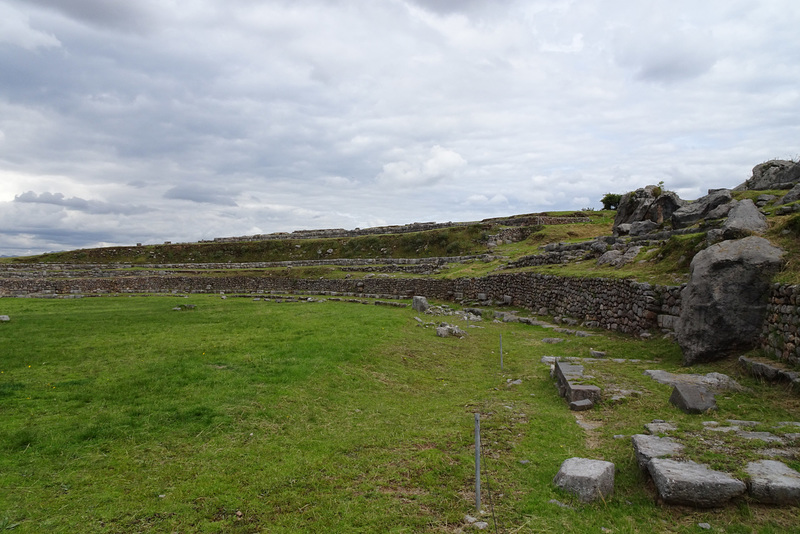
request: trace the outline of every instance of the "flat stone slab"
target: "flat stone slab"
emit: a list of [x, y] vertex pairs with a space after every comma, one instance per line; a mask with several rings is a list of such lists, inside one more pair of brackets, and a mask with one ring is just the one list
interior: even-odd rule
[[742, 495], [746, 490], [746, 486], [743, 482], [732, 477], [726, 473], [712, 470], [704, 465], [689, 461], [681, 462], [673, 460], [660, 458], [653, 458], [648, 465], [648, 469], [657, 489], [659, 495], [664, 502], [671, 504], [679, 504], [702, 508], [718, 507], [723, 505], [735, 497]]
[[705, 387], [713, 391], [721, 391], [725, 390], [744, 391], [745, 389], [734, 380], [726, 375], [721, 373], [712, 372], [705, 375], [693, 374], [678, 374], [660, 370], [645, 370], [644, 374], [663, 384], [674, 386], [678, 384], [692, 384]]
[[777, 382], [781, 381], [788, 382], [794, 382], [800, 378], [800, 373], [786, 369], [780, 364], [776, 362], [771, 362], [749, 358], [745, 356], [740, 356], [739, 361], [740, 365], [753, 376], [764, 379], [771, 382]]
[[761, 432], [745, 431], [739, 430], [735, 433], [740, 437], [751, 440], [756, 440], [756, 439], [764, 441], [768, 443], [773, 443], [782, 444], [784, 443], [783, 439], [768, 432]]
[[652, 435], [672, 432], [677, 431], [677, 427], [673, 424], [662, 420], [655, 420], [652, 422], [644, 425], [645, 429]]
[[560, 470], [552, 481], [556, 486], [564, 490], [575, 494], [581, 502], [591, 502], [598, 499], [605, 499], [613, 494], [615, 467], [611, 462], [574, 457], [566, 460], [562, 464]]
[[7, 315], [0, 315], [0, 322], [6, 322], [10, 321], [10, 317]]
[[584, 399], [576, 401], [570, 402], [569, 406], [570, 410], [575, 411], [584, 411], [589, 410], [594, 407], [594, 403], [589, 399]]
[[673, 439], [668, 437], [661, 437], [650, 435], [638, 434], [631, 437], [633, 446], [639, 468], [644, 471], [647, 471], [648, 465], [653, 458], [661, 458], [679, 455], [683, 451], [684, 446]]
[[800, 504], [800, 473], [790, 468], [780, 461], [772, 460], [761, 460], [747, 464], [745, 470], [751, 478], [748, 490], [751, 497], [758, 502], [772, 504]]

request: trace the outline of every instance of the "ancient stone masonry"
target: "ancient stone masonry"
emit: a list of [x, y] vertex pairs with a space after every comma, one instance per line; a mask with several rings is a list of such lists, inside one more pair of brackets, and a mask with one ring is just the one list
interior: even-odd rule
[[787, 363], [794, 365], [800, 363], [800, 307], [800, 287], [792, 285], [773, 284], [771, 294], [767, 308], [767, 316], [762, 329], [762, 348]]
[[549, 225], [583, 223], [590, 222], [591, 218], [578, 216], [568, 217], [552, 217], [542, 214], [532, 214], [498, 219], [487, 219], [482, 221], [464, 222], [447, 222], [443, 223], [427, 222], [421, 223], [417, 222], [405, 225], [385, 226], [351, 230], [339, 229], [300, 230], [289, 233], [283, 232], [234, 237], [223, 237], [201, 242], [226, 243], [254, 241], [294, 239], [309, 239], [348, 238], [372, 235], [398, 234], [418, 232], [457, 227], [462, 227], [490, 223], [514, 226]]
[[634, 334], [658, 328], [670, 330], [676, 319], [676, 313], [680, 308], [680, 287], [658, 286], [626, 280], [591, 278], [569, 278], [533, 273], [501, 274], [479, 278], [444, 279], [375, 277], [360, 279], [299, 279], [280, 277], [234, 276], [209, 277], [191, 273], [151, 272], [144, 274], [118, 273], [114, 276], [94, 276], [90, 273], [72, 277], [44, 277], [36, 275], [25, 277], [10, 277], [0, 272], [0, 296], [15, 296], [48, 294], [139, 293], [188, 293], [282, 291], [388, 296], [410, 298], [416, 294], [443, 300], [472, 301], [488, 301], [527, 308], [537, 313], [571, 317], [591, 327], [599, 327]]

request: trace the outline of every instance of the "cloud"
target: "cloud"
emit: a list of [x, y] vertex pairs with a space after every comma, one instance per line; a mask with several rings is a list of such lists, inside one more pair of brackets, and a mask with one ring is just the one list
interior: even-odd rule
[[193, 185], [179, 185], [171, 188], [164, 193], [163, 197], [167, 199], [178, 200], [185, 200], [197, 203], [215, 204], [215, 205], [236, 207], [237, 203], [231, 198], [236, 195], [224, 189], [215, 188]]
[[426, 156], [412, 156], [406, 160], [392, 162], [383, 165], [383, 169], [376, 179], [380, 184], [403, 187], [414, 186], [429, 186], [446, 179], [454, 177], [467, 165], [467, 161], [455, 151], [446, 149], [438, 145], [434, 145]]
[[138, 0], [134, 2], [118, 2], [102, 0], [25, 0], [29, 3], [56, 10], [70, 18], [100, 28], [120, 29], [134, 31], [147, 31], [155, 22], [155, 16], [150, 11], [153, 7], [148, 0]]
[[83, 212], [98, 215], [114, 214], [127, 215], [147, 212], [151, 209], [141, 206], [117, 205], [95, 200], [87, 200], [77, 197], [66, 198], [62, 193], [54, 193], [46, 192], [38, 194], [31, 191], [14, 196], [14, 202], [20, 203], [39, 204], [45, 204], [62, 207], [71, 210]]
[[373, 223], [401, 224], [418, 220], [475, 220], [509, 213], [581, 208], [610, 192], [624, 192], [660, 180], [688, 195], [744, 182], [755, 164], [774, 157], [796, 157], [800, 41], [795, 38], [800, 13], [790, 1], [748, 2], [676, 0], [668, 5], [612, 0], [577, 2], [570, 0], [480, 2], [476, 0], [298, 1], [202, 0], [195, 2], [107, 2], [103, 0], [0, 0], [0, 212], [0, 234], [16, 228], [29, 249], [68, 248], [78, 243], [190, 241], [221, 236], [320, 227], [363, 227]]
[[51, 48], [61, 46], [61, 42], [53, 35], [49, 33], [31, 28], [29, 17], [25, 14], [7, 4], [0, 3], [0, 44], [10, 44], [28, 50], [35, 50], [39, 48]]

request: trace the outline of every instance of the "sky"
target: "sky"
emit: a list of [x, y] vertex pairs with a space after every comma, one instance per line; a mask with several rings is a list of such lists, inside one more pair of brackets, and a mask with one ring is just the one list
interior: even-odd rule
[[103, 246], [181, 242], [306, 229], [355, 228], [416, 222], [474, 221], [497, 216], [557, 210], [600, 209], [603, 194], [625, 192], [660, 182], [686, 200], [701, 197], [711, 188], [734, 187], [750, 177], [753, 166], [767, 160], [800, 158], [800, 12], [794, 0], [523, 0], [135, 0], [0, 0], [0, 256]]

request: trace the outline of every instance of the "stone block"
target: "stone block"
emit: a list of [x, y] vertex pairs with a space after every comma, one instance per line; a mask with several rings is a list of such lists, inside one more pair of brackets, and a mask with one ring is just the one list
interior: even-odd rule
[[668, 437], [661, 437], [650, 435], [637, 434], [632, 437], [633, 446], [639, 468], [644, 471], [647, 471], [648, 465], [653, 458], [661, 458], [673, 456], [680, 454], [685, 447], [673, 439]]
[[569, 406], [570, 410], [575, 411], [584, 411], [589, 410], [594, 407], [594, 403], [589, 399], [583, 399], [579, 400], [570, 402]]
[[416, 311], [422, 313], [428, 310], [430, 306], [428, 302], [426, 297], [422, 296], [414, 296], [412, 300], [412, 308]]
[[716, 409], [716, 404], [714, 394], [704, 387], [692, 384], [676, 383], [671, 394], [669, 401], [674, 405], [686, 413], [691, 414], [701, 414], [711, 410]]
[[561, 361], [555, 363], [555, 375], [560, 395], [570, 402], [586, 399], [590, 400], [595, 404], [600, 402], [601, 398], [601, 390], [598, 386], [580, 384], [579, 382], [583, 377], [583, 366]]
[[706, 508], [722, 506], [733, 498], [743, 494], [746, 490], [746, 486], [743, 482], [732, 477], [726, 473], [712, 470], [704, 465], [689, 461], [683, 462], [660, 458], [653, 458], [648, 465], [648, 469], [657, 489], [659, 495], [665, 503], [686, 505], [701, 508]]
[[581, 502], [591, 502], [598, 499], [605, 499], [613, 494], [615, 467], [611, 462], [574, 457], [564, 461], [552, 482], [558, 487], [576, 495]]
[[780, 461], [772, 460], [762, 460], [749, 463], [745, 469], [751, 478], [748, 488], [750, 496], [758, 502], [770, 504], [800, 504], [800, 473], [790, 468]]
[[0, 322], [6, 322], [10, 321], [10, 317], [7, 315], [0, 315]]

